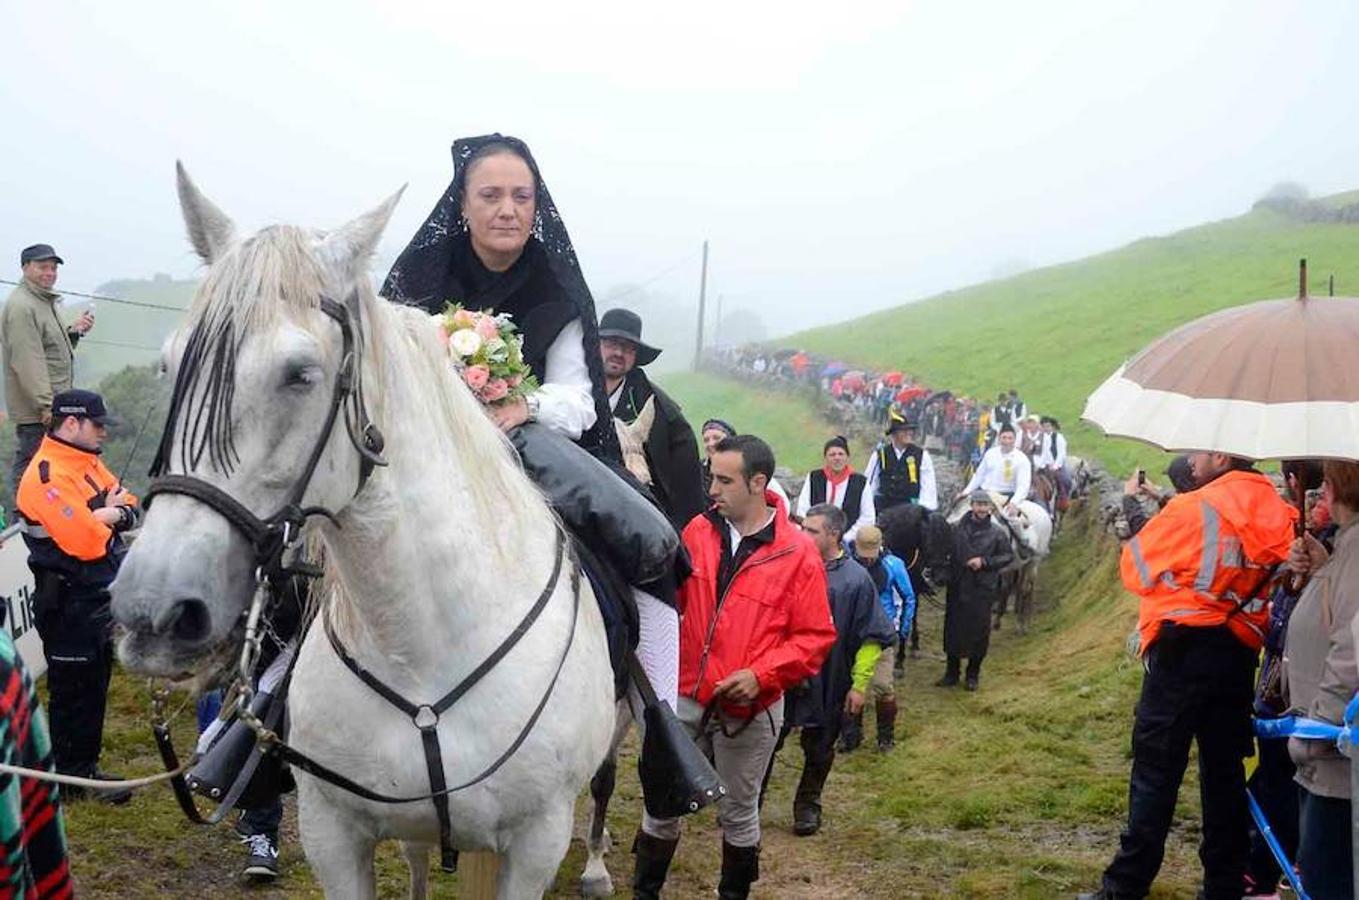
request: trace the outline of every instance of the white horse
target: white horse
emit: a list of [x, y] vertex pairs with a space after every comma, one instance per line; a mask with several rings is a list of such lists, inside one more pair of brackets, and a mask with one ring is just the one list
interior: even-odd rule
[[[601, 616], [585, 579], [573, 598], [574, 564], [568, 558], [554, 582], [559, 523], [479, 404], [453, 374], [428, 314], [382, 301], [373, 291], [366, 266], [400, 194], [330, 234], [279, 225], [238, 240], [232, 222], [197, 190], [180, 168], [179, 194], [191, 242], [210, 267], [166, 361], [180, 396], [161, 446], [170, 472], [206, 481], [261, 517], [278, 509], [301, 478], [313, 446], [321, 452], [301, 505], [329, 509], [335, 518], [313, 517], [305, 529], [324, 544], [329, 584], [319, 611], [349, 654], [378, 679], [417, 705], [433, 702], [489, 657], [550, 584], [549, 600], [527, 634], [437, 722], [446, 783], [454, 786], [482, 771], [508, 749], [547, 696], [540, 716], [501, 768], [483, 782], [448, 795], [454, 846], [499, 852], [498, 897], [538, 897], [549, 887], [570, 841], [574, 800], [606, 753], [612, 729], [613, 680]], [[130, 670], [174, 678], [200, 674], [235, 654], [242, 640], [242, 616], [254, 591], [255, 550], [215, 507], [194, 496], [160, 494], [112, 589], [114, 615], [126, 632], [119, 653]], [[317, 621], [302, 645], [290, 690], [290, 745], [373, 791], [408, 798], [430, 793], [430, 780], [417, 726], [345, 667]], [[374, 848], [381, 839], [400, 839], [411, 868], [411, 894], [425, 895], [429, 852], [441, 835], [431, 800], [392, 805], [370, 802], [299, 771], [299, 819], [305, 852], [328, 897], [375, 897]], [[325, 423], [342, 360], [342, 332], [322, 297], [344, 304], [360, 350], [362, 383], [373, 422], [385, 435], [386, 465], [364, 482], [350, 408], [327, 431]], [[193, 382], [183, 357], [198, 339], [193, 362], [210, 373]]]

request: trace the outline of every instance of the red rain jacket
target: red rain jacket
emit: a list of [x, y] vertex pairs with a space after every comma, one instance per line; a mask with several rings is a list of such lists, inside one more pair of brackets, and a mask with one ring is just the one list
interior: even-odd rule
[[780, 497], [767, 491], [766, 504], [775, 508], [773, 540], [755, 550], [733, 575], [723, 596], [717, 597], [717, 575], [722, 559], [722, 532], [729, 524], [713, 510], [693, 518], [683, 531], [683, 540], [693, 562], [693, 574], [684, 582], [679, 595], [681, 614], [679, 692], [707, 706], [719, 681], [742, 668], [751, 668], [758, 680], [761, 692], [752, 706], [723, 704], [732, 715], [751, 715], [775, 703], [787, 689], [818, 672], [836, 637], [828, 600], [825, 567], [813, 542], [791, 524]]

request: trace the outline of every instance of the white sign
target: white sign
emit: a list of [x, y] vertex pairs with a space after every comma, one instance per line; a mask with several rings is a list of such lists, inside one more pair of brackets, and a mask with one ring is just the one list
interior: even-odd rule
[[30, 603], [34, 588], [34, 579], [27, 563], [29, 550], [18, 533], [20, 526], [16, 524], [0, 532], [0, 601], [5, 611], [4, 622], [15, 643], [32, 678], [36, 679], [46, 672], [46, 662], [40, 638], [34, 624]]

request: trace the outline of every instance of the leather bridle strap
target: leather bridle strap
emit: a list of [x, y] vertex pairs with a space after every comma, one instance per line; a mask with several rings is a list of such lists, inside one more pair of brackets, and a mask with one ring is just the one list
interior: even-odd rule
[[[335, 634], [329, 616], [324, 617], [325, 630], [333, 650], [348, 669], [374, 692], [408, 716], [420, 731], [430, 786], [430, 795], [435, 807], [440, 829], [441, 865], [447, 871], [456, 871], [457, 854], [452, 844], [448, 794], [437, 727], [440, 717], [499, 663], [528, 632], [546, 606], [559, 580], [565, 554], [565, 533], [558, 527], [553, 570], [543, 590], [518, 625], [482, 662], [441, 698], [432, 704], [420, 705], [411, 702], [384, 683], [349, 654]], [[518, 741], [502, 759], [507, 759], [518, 745]], [[520, 736], [520, 742], [528, 734], [525, 730]], [[577, 577], [573, 565], [573, 580]]]
[[300, 535], [301, 527], [312, 517], [319, 515], [336, 522], [335, 513], [322, 507], [302, 507], [302, 502], [342, 410], [348, 405], [355, 415], [352, 421], [347, 413], [345, 419], [350, 438], [361, 457], [358, 492], [362, 490], [375, 465], [386, 465], [380, 454], [383, 445], [381, 435], [368, 419], [359, 381], [360, 364], [348, 307], [322, 295], [319, 308], [338, 323], [342, 336], [342, 358], [335, 377], [330, 406], [324, 423], [300, 476], [282, 507], [267, 519], [261, 519], [228, 493], [210, 482], [189, 474], [166, 474], [153, 479], [144, 497], [144, 506], [148, 508], [156, 495], [177, 494], [191, 497], [224, 517], [255, 549], [257, 568], [272, 577], [296, 573], [312, 575], [314, 571], [306, 567], [290, 570], [283, 565], [282, 554]]

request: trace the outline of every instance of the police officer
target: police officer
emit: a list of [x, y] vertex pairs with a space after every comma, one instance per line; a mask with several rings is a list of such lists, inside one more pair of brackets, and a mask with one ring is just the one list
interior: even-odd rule
[[[21, 480], [17, 500], [36, 584], [32, 606], [48, 665], [49, 715], [57, 771], [66, 775], [110, 779], [98, 770], [107, 695], [113, 662], [109, 589], [125, 551], [120, 534], [138, 522], [137, 499], [120, 485], [99, 457], [109, 422], [103, 398], [91, 391], [66, 389], [52, 399], [50, 425]], [[125, 791], [100, 794], [114, 804], [128, 801], [131, 794]], [[68, 796], [80, 796], [80, 789], [67, 789]]]
[[870, 459], [865, 474], [875, 498], [874, 505], [878, 513], [902, 503], [916, 503], [930, 510], [937, 509], [937, 489], [932, 458], [928, 452], [915, 443], [916, 424], [892, 412], [886, 434], [888, 441], [879, 445]]

